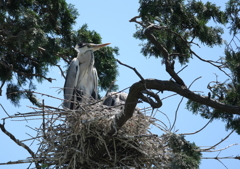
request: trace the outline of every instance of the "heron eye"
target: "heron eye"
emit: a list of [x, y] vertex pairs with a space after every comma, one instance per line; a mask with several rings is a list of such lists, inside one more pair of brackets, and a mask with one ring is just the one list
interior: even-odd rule
[[86, 46], [86, 44], [81, 42], [78, 44], [79, 48], [81, 48], [85, 46]]

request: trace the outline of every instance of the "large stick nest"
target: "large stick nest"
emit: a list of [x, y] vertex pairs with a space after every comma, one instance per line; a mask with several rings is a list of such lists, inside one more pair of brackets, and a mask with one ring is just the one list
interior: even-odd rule
[[[79, 169], [84, 168], [169, 168], [168, 164], [172, 161], [173, 155], [171, 150], [168, 145], [169, 138], [171, 134], [167, 134], [167, 128], [165, 124], [150, 116], [145, 115], [152, 110], [148, 109], [140, 110], [136, 108], [132, 118], [131, 118], [119, 129], [116, 128], [114, 135], [107, 135], [108, 132], [111, 126], [114, 126], [115, 120], [115, 116], [123, 111], [124, 106], [112, 107], [104, 106], [101, 101], [94, 103], [80, 103], [79, 109], [75, 110], [55, 111], [45, 108], [44, 109], [41, 114], [43, 121], [38, 134], [38, 139], [40, 142], [40, 146], [33, 161], [40, 161], [42, 167], [44, 166], [48, 168], [74, 168]], [[163, 134], [160, 136], [153, 134], [149, 131], [151, 126], [156, 126]], [[25, 117], [29, 117], [28, 113]]]

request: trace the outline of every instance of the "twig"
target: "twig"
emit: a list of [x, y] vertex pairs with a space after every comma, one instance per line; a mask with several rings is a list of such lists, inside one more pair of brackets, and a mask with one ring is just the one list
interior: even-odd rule
[[[170, 130], [171, 132], [176, 122], [177, 118], [177, 113], [182, 102], [184, 98], [185, 97], [182, 97], [179, 103], [175, 112], [175, 118], [172, 126]], [[195, 81], [201, 78], [201, 76], [197, 78], [189, 85], [188, 89], [190, 89], [190, 88]]]
[[52, 82], [52, 80], [56, 80], [57, 79], [48, 78], [44, 76], [39, 74], [27, 73], [19, 71], [13, 68], [13, 67], [6, 64], [0, 61], [1, 63], [5, 68], [12, 69], [12, 71], [18, 74], [22, 75], [26, 77], [31, 76], [40, 77], [49, 81], [50, 82]]
[[182, 71], [187, 67], [189, 66], [187, 65], [185, 65], [182, 69], [177, 72], [178, 75], [181, 71]]
[[112, 86], [114, 85], [115, 81], [112, 81], [105, 95], [105, 98], [111, 90]]
[[136, 69], [137, 68], [134, 68], [130, 66], [123, 63], [117, 59], [117, 62], [122, 65], [131, 69], [137, 74], [142, 81], [144, 81], [144, 79], [141, 75]]
[[56, 65], [55, 63], [55, 67], [56, 66], [60, 69], [61, 73], [61, 74], [64, 78], [65, 80], [66, 78], [66, 76], [64, 74], [63, 70], [62, 70], [60, 65]]
[[[21, 142], [17, 139], [15, 139], [17, 138], [5, 129], [4, 125], [0, 124], [0, 127], [3, 133], [4, 133], [8, 136], [10, 136], [8, 137], [12, 140], [18, 145], [22, 147], [27, 150], [32, 157], [34, 159], [35, 159], [35, 155], [34, 153], [28, 146]], [[40, 169], [40, 167], [38, 163], [38, 161], [35, 162], [36, 168]]]
[[182, 102], [184, 98], [185, 97], [182, 97], [179, 103], [175, 112], [175, 116], [173, 124], [170, 130], [171, 132], [174, 127], [177, 119], [177, 113]]
[[169, 118], [166, 113], [162, 112], [163, 111], [157, 110], [164, 115], [167, 119], [169, 124], [170, 127], [171, 125], [171, 123]]
[[[237, 143], [233, 143], [235, 144], [232, 144], [224, 148], [216, 150], [208, 150], [204, 151], [200, 149], [199, 151], [202, 152], [215, 152], [224, 150], [236, 145], [240, 145]], [[197, 149], [196, 151], [198, 151]]]
[[223, 165], [225, 164], [219, 159], [216, 159], [227, 169], [229, 169], [225, 166], [227, 165]]
[[21, 91], [16, 92], [8, 93], [10, 95], [11, 94], [20, 93], [29, 92], [42, 95], [56, 99], [63, 101], [66, 100], [61, 98], [60, 98], [52, 96], [52, 95], [42, 93], [34, 91], [23, 90]]
[[[157, 94], [154, 93], [148, 90], [144, 90], [140, 93], [139, 97], [145, 102], [149, 103], [152, 107], [153, 108], [158, 108], [162, 106], [162, 102]], [[152, 97], [157, 101], [155, 102], [149, 97], [144, 96], [142, 93], [144, 93], [151, 96]]]
[[233, 131], [229, 133], [226, 137], [216, 144], [212, 146], [211, 147], [206, 149], [202, 149], [201, 151], [206, 151], [214, 148], [227, 139], [235, 130], [231, 130]]
[[5, 113], [10, 117], [10, 116], [2, 105], [3, 104], [0, 104]]
[[152, 29], [155, 29], [155, 25], [152, 24], [150, 25], [146, 28], [144, 33], [148, 39], [152, 44], [154, 44], [155, 47], [158, 48], [158, 49], [162, 54], [165, 60], [166, 71], [168, 72], [171, 77], [175, 80], [177, 84], [184, 86], [186, 86], [184, 82], [172, 68], [169, 60], [169, 54], [167, 50], [162, 44], [158, 42], [156, 38], [152, 33]]
[[230, 156], [228, 157], [201, 157], [201, 159], [217, 159], [215, 160], [220, 159], [235, 159], [240, 160], [240, 156], [234, 156], [236, 157]]
[[140, 24], [142, 26], [144, 26], [143, 23], [136, 20], [137, 18], [141, 18], [141, 16], [136, 16], [134, 17], [128, 21], [130, 22], [134, 22]]
[[210, 122], [213, 120], [213, 116], [208, 122], [206, 125], [205, 125], [200, 129], [192, 133], [183, 133], [179, 135], [192, 135], [197, 133], [201, 131], [205, 128], [206, 128], [207, 125], [211, 123]]
[[[139, 77], [144, 84], [144, 86], [145, 90], [141, 91], [141, 93], [139, 93], [139, 97], [144, 101], [148, 103], [154, 108], [158, 108], [162, 106], [162, 103], [158, 95], [152, 92], [147, 89], [146, 83], [144, 79], [138, 71], [134, 68], [121, 62], [117, 59], [117, 60], [120, 64], [129, 68], [133, 70], [134, 70], [134, 71]], [[144, 92], [150, 95], [156, 99], [157, 103], [154, 102], [151, 98], [147, 97], [145, 97], [142, 93]]]
[[[175, 74], [178, 74], [185, 69], [188, 65], [186, 65], [181, 69]], [[171, 76], [170, 80], [174, 79], [172, 78]]]
[[162, 100], [166, 99], [173, 96], [177, 95], [179, 94], [174, 94], [167, 96], [161, 99]]
[[216, 67], [221, 71], [227, 76], [231, 79], [232, 79], [231, 76], [230, 76], [223, 70], [222, 70], [221, 66], [219, 66], [215, 64], [214, 64], [212, 60], [207, 60], [203, 59], [199, 56], [193, 51], [191, 49], [191, 53], [194, 55], [200, 60], [204, 62], [206, 62]]
[[43, 133], [44, 139], [46, 139], [45, 128], [45, 111], [44, 98], [42, 101], [42, 107], [43, 105], [42, 110], [43, 114], [42, 112], [43, 120], [43, 124], [42, 122], [43, 128]]

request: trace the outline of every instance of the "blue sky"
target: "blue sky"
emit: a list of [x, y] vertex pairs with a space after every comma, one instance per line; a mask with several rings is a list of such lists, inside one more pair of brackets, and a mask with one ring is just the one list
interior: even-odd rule
[[[67, 0], [68, 3], [74, 4], [80, 14], [74, 27], [76, 29], [80, 28], [84, 23], [88, 24], [89, 30], [94, 30], [101, 35], [103, 43], [111, 43], [111, 47], [118, 46], [120, 55], [115, 57], [124, 63], [136, 68], [144, 78], [153, 78], [163, 80], [169, 80], [170, 76], [166, 73], [163, 65], [161, 65], [161, 60], [153, 57], [149, 58], [145, 58], [140, 52], [141, 48], [139, 40], [133, 38], [133, 34], [136, 30], [135, 24], [128, 22], [131, 18], [138, 15], [138, 0], [124, 1], [102, 0], [90, 0], [86, 1], [80, 0]], [[197, 58], [193, 58], [186, 69], [179, 74], [188, 86], [196, 78], [202, 76], [199, 80], [194, 83], [191, 88], [194, 91], [201, 91], [207, 96], [207, 84], [211, 81], [215, 80], [215, 72], [218, 76], [219, 80], [223, 81], [228, 78], [221, 72], [207, 63], [202, 63]], [[186, 136], [187, 140], [194, 142], [199, 146], [211, 146], [215, 144], [225, 137], [230, 131], [225, 130], [225, 125], [222, 121], [218, 120], [209, 124], [206, 129], [195, 135]], [[197, 115], [192, 115], [192, 113], [187, 111], [185, 106], [186, 100], [185, 98], [179, 110], [175, 128], [180, 133], [190, 133], [198, 130], [205, 125], [208, 121]], [[20, 159], [24, 159], [29, 156], [25, 149], [17, 145], [0, 131], [0, 163], [12, 160], [15, 161]], [[62, 98], [62, 93], [58, 94], [58, 88], [63, 88], [64, 80], [57, 68], [51, 68], [51, 72], [47, 75], [56, 79], [53, 83], [45, 82], [37, 86], [37, 91], [41, 93], [52, 95], [56, 97]], [[25, 122], [7, 120], [5, 125], [6, 129], [13, 133], [19, 140], [30, 138], [26, 133], [33, 135], [36, 134], [25, 125], [34, 125], [39, 126], [40, 122], [36, 122], [36, 120]], [[131, 70], [123, 66], [119, 65], [119, 75], [116, 82], [119, 86], [119, 90], [129, 87], [134, 83], [140, 80], [138, 76]], [[195, 52], [204, 59], [218, 60], [219, 56], [223, 56], [224, 46], [220, 47], [208, 48], [202, 45], [201, 48], [194, 47]], [[5, 87], [0, 102], [9, 114], [14, 114], [18, 112], [24, 113], [34, 111], [26, 106], [32, 106], [27, 100], [21, 101], [21, 108], [14, 107], [5, 97]], [[159, 110], [167, 114], [173, 124], [176, 109], [181, 97], [176, 96], [163, 100], [163, 105]], [[215, 168], [222, 169], [226, 168], [216, 160], [202, 160], [201, 169], [208, 169]], [[240, 146], [235, 146], [220, 152], [219, 157], [234, 156], [239, 155]], [[223, 143], [218, 146], [217, 149], [223, 148], [234, 143], [240, 143], [240, 137], [234, 133]], [[61, 102], [55, 99], [38, 95], [38, 98], [44, 99], [46, 105], [60, 106]], [[221, 160], [229, 169], [233, 169], [240, 165], [240, 162], [236, 160]], [[29, 165], [16, 165], [0, 166], [0, 169], [6, 169], [25, 168]], [[158, 112], [155, 117], [167, 123], [167, 119]], [[204, 153], [203, 157], [216, 157], [219, 152], [214, 153]], [[220, 6], [224, 6], [224, 1], [213, 0]], [[181, 65], [175, 63], [175, 70], [181, 70]], [[162, 98], [171, 94], [169, 91], [159, 96]], [[0, 118], [8, 116], [1, 110], [0, 113]], [[153, 128], [152, 132], [160, 135], [161, 132]], [[231, 37], [227, 34], [223, 38], [228, 41]], [[147, 104], [139, 104], [138, 107], [143, 108]], [[31, 147], [36, 150], [36, 145]], [[28, 146], [32, 142], [26, 142]]]

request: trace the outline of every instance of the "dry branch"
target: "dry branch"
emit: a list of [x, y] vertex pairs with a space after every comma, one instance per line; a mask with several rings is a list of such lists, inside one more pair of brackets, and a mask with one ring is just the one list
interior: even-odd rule
[[235, 130], [231, 130], [233, 131], [231, 132], [223, 139], [216, 144], [212, 146], [211, 147], [206, 149], [202, 149], [201, 151], [206, 151], [210, 150], [214, 148], [227, 139]]
[[22, 75], [26, 77], [30, 76], [39, 77], [49, 81], [50, 82], [52, 82], [52, 80], [56, 80], [57, 79], [48, 78], [42, 75], [38, 74], [28, 73], [22, 72], [16, 69], [14, 69], [12, 65], [7, 64], [2, 61], [0, 61], [0, 62], [3, 66], [11, 71], [12, 71], [18, 74]]
[[[149, 89], [153, 89], [161, 91], [170, 91], [174, 92], [191, 100], [211, 107], [225, 112], [231, 114], [235, 114], [240, 115], [240, 107], [238, 106], [234, 106], [221, 103], [216, 100], [208, 99], [208, 97], [205, 97], [198, 94], [196, 94], [188, 89], [184, 86], [182, 86], [172, 81], [164, 81], [156, 79], [145, 79], [146, 87]], [[134, 84], [133, 84], [131, 88], [134, 94], [133, 98], [132, 96], [131, 98], [130, 92], [127, 101], [129, 100], [129, 101], [133, 102], [137, 100], [134, 96], [136, 96], [135, 93], [137, 93], [143, 90], [144, 90], [143, 86], [141, 81]], [[136, 105], [131, 104], [133, 105], [129, 106], [128, 111], [132, 111]]]
[[[22, 147], [27, 150], [34, 160], [35, 158], [35, 154], [28, 146], [21, 142], [17, 139], [16, 139], [14, 135], [13, 135], [5, 129], [4, 124], [0, 124], [0, 127], [3, 133], [4, 133], [8, 136], [10, 136], [8, 137], [12, 140], [18, 145]], [[38, 162], [35, 163], [36, 167], [36, 168], [40, 168], [39, 164], [38, 163]]]
[[[47, 109], [47, 108], [35, 113], [34, 112], [23, 114], [23, 113], [16, 115], [12, 118], [22, 117], [31, 118], [31, 115], [35, 115], [43, 119], [45, 125], [41, 125], [41, 128], [37, 129], [38, 135], [37, 137], [41, 144], [41, 146], [33, 158], [28, 160], [22, 160], [14, 162], [2, 163], [2, 165], [7, 164], [16, 164], [30, 162], [41, 161], [41, 165], [45, 165], [51, 168], [61, 167], [65, 168], [102, 168], [135, 167], [142, 167], [147, 165], [160, 167], [171, 161], [171, 156], [166, 156], [164, 152], [168, 149], [158, 145], [166, 145], [169, 135], [164, 135], [160, 136], [152, 134], [148, 131], [150, 124], [157, 123], [157, 119], [150, 117], [145, 114], [147, 112], [139, 112], [138, 108], [133, 113], [132, 118], [127, 121], [121, 128], [114, 128], [114, 136], [107, 135], [113, 126], [113, 123], [116, 123], [115, 116], [122, 112], [121, 108], [115, 107], [110, 108], [103, 105], [101, 101], [96, 104], [88, 104], [88, 106], [82, 103], [86, 111], [79, 110], [75, 111], [62, 111], [58, 112]], [[103, 151], [98, 150], [104, 145]], [[99, 158], [94, 158], [97, 154]], [[22, 142], [18, 142], [23, 146]]]

